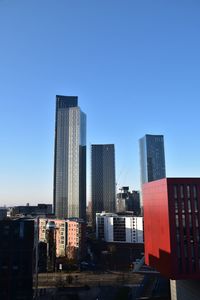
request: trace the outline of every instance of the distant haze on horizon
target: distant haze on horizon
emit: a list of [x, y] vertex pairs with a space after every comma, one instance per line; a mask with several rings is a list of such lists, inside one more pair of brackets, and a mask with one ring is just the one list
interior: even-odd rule
[[0, 5], [0, 34], [1, 38], [0, 59], [0, 118], [1, 134], [0, 163], [1, 173], [0, 206], [21, 205], [53, 202], [53, 170], [55, 118], [55, 94], [78, 96], [80, 108], [87, 114], [87, 162], [88, 200], [90, 200], [90, 144], [115, 144], [116, 162], [116, 175], [117, 187], [128, 186], [132, 189], [140, 189], [139, 149], [138, 140], [146, 134], [163, 134], [165, 144], [166, 172], [168, 177], [200, 177], [200, 141], [199, 137], [200, 127], [199, 117], [200, 105], [200, 41], [198, 37], [200, 29], [200, 1], [141, 1], [91, 0], [70, 0], [49, 1], [1, 0]]

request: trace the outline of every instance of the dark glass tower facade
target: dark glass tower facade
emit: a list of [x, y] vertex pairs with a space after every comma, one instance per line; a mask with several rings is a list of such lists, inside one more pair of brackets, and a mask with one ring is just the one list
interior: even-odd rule
[[93, 221], [95, 224], [95, 216], [97, 212], [107, 211], [108, 212], [115, 212], [115, 203], [116, 199], [115, 186], [115, 153], [114, 144], [102, 144], [98, 145], [91, 145], [91, 156], [92, 164], [91, 162], [92, 170], [92, 176], [91, 180], [92, 186], [92, 209]]
[[56, 96], [56, 114], [55, 137], [54, 166], [54, 213], [57, 218], [81, 218], [85, 219], [86, 209], [86, 116], [78, 106], [78, 97], [72, 96]]
[[37, 229], [37, 225], [36, 221], [27, 219], [7, 219], [0, 221], [0, 236], [1, 240], [0, 247], [0, 299], [5, 299], [14, 300], [21, 299], [32, 300], [34, 291], [33, 287], [33, 283], [34, 275], [36, 275], [37, 269], [37, 256], [38, 242], [37, 238], [38, 234]]
[[139, 140], [140, 152], [140, 158], [141, 180], [141, 184], [142, 184], [167, 177], [166, 176], [165, 164], [164, 143], [164, 139], [163, 135], [145, 135], [144, 137]]

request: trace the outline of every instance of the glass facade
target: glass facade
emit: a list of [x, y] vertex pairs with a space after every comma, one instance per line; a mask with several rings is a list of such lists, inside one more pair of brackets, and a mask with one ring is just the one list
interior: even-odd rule
[[145, 135], [144, 137], [139, 140], [140, 152], [140, 159], [141, 179], [141, 183], [151, 182], [152, 181], [164, 178], [166, 177], [165, 164], [164, 143], [164, 137], [161, 135]]
[[92, 176], [91, 180], [92, 184], [92, 203], [93, 221], [94, 223], [96, 218], [95, 213], [105, 211], [110, 212], [115, 212], [115, 199], [116, 195], [115, 190], [115, 152], [113, 144], [102, 144], [98, 145], [91, 145], [92, 169]]
[[56, 217], [61, 218], [71, 218], [69, 217], [85, 218], [86, 202], [86, 116], [77, 105], [78, 101], [78, 97], [60, 96], [56, 96], [56, 116], [55, 139], [54, 166], [54, 210]]

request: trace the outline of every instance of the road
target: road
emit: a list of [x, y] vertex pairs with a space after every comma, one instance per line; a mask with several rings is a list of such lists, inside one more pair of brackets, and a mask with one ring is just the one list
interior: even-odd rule
[[70, 273], [43, 273], [39, 274], [38, 279], [38, 288], [65, 286], [71, 287], [86, 286], [84, 285], [93, 286], [120, 286], [124, 284], [134, 286], [141, 282], [144, 276], [140, 274], [136, 274], [129, 272], [115, 272], [103, 273], [83, 272], [74, 272]]

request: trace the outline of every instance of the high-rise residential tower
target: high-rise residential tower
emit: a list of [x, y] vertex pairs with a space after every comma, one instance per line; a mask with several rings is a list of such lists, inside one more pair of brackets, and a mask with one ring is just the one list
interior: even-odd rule
[[165, 164], [164, 143], [164, 139], [163, 135], [150, 135], [148, 134], [139, 140], [140, 152], [140, 157], [141, 179], [141, 184], [164, 178], [166, 177]]
[[104, 211], [109, 212], [115, 212], [115, 203], [116, 199], [115, 184], [115, 153], [114, 144], [99, 144], [97, 145], [92, 145], [91, 148], [92, 170], [92, 176], [91, 180], [92, 186], [92, 209], [93, 221], [95, 225], [95, 217], [96, 213]]
[[54, 213], [57, 218], [81, 218], [85, 219], [86, 209], [86, 116], [78, 106], [78, 97], [74, 96], [62, 96], [56, 95], [56, 114], [55, 137], [54, 168]]

